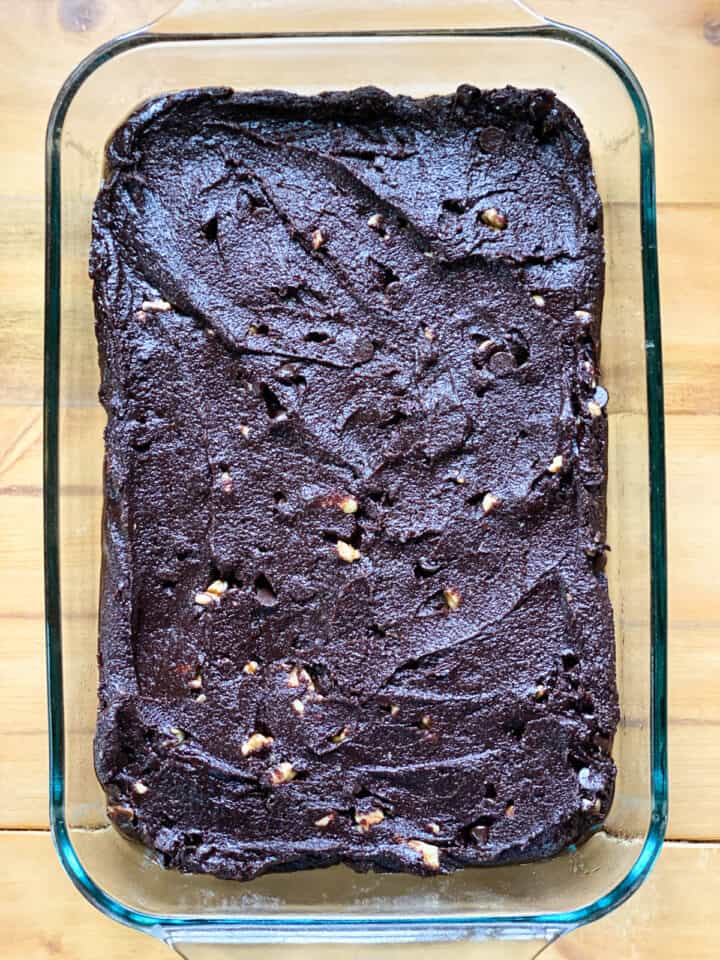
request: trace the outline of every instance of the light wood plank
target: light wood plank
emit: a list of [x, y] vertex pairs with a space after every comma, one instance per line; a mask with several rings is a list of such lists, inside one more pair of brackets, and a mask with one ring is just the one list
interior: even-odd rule
[[36, 407], [15, 407], [5, 406], [3, 410], [3, 419], [0, 431], [0, 496], [12, 494], [17, 490], [25, 486], [37, 487], [42, 460], [42, 411]]
[[[579, 4], [570, 0], [547, 0], [539, 5], [547, 15], [582, 26], [616, 44], [637, 69], [648, 90], [658, 123], [658, 191], [661, 204], [704, 204], [700, 209], [660, 209], [659, 220], [667, 364], [666, 371], [668, 410], [680, 412], [718, 412], [720, 403], [712, 385], [718, 376], [718, 335], [714, 308], [720, 262], [703, 254], [720, 245], [720, 208], [706, 205], [720, 202], [720, 178], [715, 177], [714, 160], [720, 146], [720, 90], [714, 81], [720, 61], [720, 49], [704, 38], [705, 4], [699, 0], [664, 0], [653, 5], [652, 18], [642, 4], [629, 4], [624, 0], [605, 0], [597, 4]], [[4, 313], [10, 322], [0, 324], [1, 401], [28, 404], [41, 402], [42, 325], [37, 322], [42, 310], [43, 160], [39, 145], [55, 90], [74, 64], [95, 44], [109, 36], [112, 14], [118, 27], [127, 28], [163, 6], [160, 0], [135, 0], [131, 3], [99, 7], [87, 31], [71, 31], [52, 5], [36, 3], [18, 5], [14, 27], [6, 41], [3, 69], [9, 80], [24, 74], [23, 97], [14, 96], [11, 81], [0, 95], [7, 147], [0, 158], [0, 283], [4, 292]], [[327, 18], [331, 0], [317, 0], [313, 14]], [[29, 77], [23, 66], [32, 59], [35, 66]], [[91, 397], [97, 374], [89, 370]]]
[[[636, 71], [649, 96], [656, 123], [661, 266], [668, 431], [671, 632], [670, 657], [671, 835], [690, 838], [718, 837], [717, 798], [720, 794], [720, 705], [720, 619], [717, 602], [718, 565], [713, 549], [720, 513], [717, 478], [720, 467], [720, 350], [716, 300], [720, 277], [720, 182], [715, 169], [720, 143], [720, 48], [704, 37], [704, 18], [720, 12], [704, 0], [658, 0], [650, 6], [621, 0], [535, 0], [545, 14], [588, 29], [614, 45]], [[93, 46], [143, 20], [143, 11], [166, 6], [166, 0], [129, 0], [121, 4], [34, 1], [15, 5], [4, 34], [0, 70], [0, 114], [4, 135], [0, 169], [0, 404], [4, 404], [0, 424], [0, 657], [0, 782], [4, 785], [0, 827], [46, 825], [46, 749], [41, 585], [40, 448], [43, 174], [42, 138], [51, 101], [65, 75]], [[561, 941], [543, 955], [549, 960], [589, 960], [606, 956], [703, 960], [717, 955], [720, 845], [669, 845], [649, 883], [616, 914]], [[0, 920], [9, 958], [121, 958], [134, 951], [147, 958], [171, 955], [162, 945], [108, 921], [81, 900], [59, 869], [46, 834], [0, 832]], [[95, 423], [79, 418], [80, 450], [88, 454], [96, 444]], [[333, 0], [314, 0], [313, 12], [326, 26]], [[74, 486], [84, 486], [81, 454]], [[385, 948], [383, 960], [395, 954]]]
[[8, 960], [98, 960], [127, 960], [128, 956], [141, 957], [145, 960], [168, 960], [172, 955], [164, 945], [107, 919], [87, 903], [74, 888], [59, 864], [48, 833], [21, 833], [1, 832], [0, 837], [0, 856], [12, 869], [0, 871], [0, 923], [4, 937], [3, 956]]
[[[673, 416], [666, 420], [667, 465], [667, 504], [669, 555], [669, 606], [671, 622], [681, 631], [686, 623], [693, 623], [720, 626], [720, 609], [718, 605], [718, 562], [712, 550], [713, 532], [720, 529], [720, 485], [715, 481], [720, 474], [720, 418]], [[679, 659], [687, 663], [681, 634], [679, 632], [672, 648], [673, 664]], [[713, 678], [717, 694], [719, 678], [716, 674]], [[673, 673], [673, 689], [679, 683]]]
[[[3, 292], [2, 319], [0, 323], [0, 402], [40, 403], [42, 395], [42, 345], [43, 249], [42, 245], [44, 206], [42, 200], [42, 168], [37, 169], [37, 158], [26, 157], [28, 164], [35, 172], [31, 190], [16, 194], [5, 188], [0, 188], [0, 288]], [[8, 126], [0, 100], [0, 114], [3, 118], [3, 127], [8, 131], [5, 139], [25, 138], [27, 128], [20, 125]], [[8, 171], [8, 157], [0, 153], [0, 173], [4, 178]], [[41, 130], [33, 133], [35, 147], [34, 154], [40, 154], [36, 147], [41, 141]]]
[[35, 618], [29, 619], [3, 619], [0, 631], [0, 661], [4, 665], [0, 675], [0, 701], [3, 705], [0, 715], [0, 782], [3, 786], [4, 800], [0, 826], [43, 827], [48, 823], [47, 774], [47, 739], [45, 709], [45, 690], [42, 622]]
[[653, 4], [628, 2], [624, 0], [602, 0], [596, 3], [579, 3], [574, 0], [538, 0], [533, 5], [548, 16], [583, 28], [601, 38], [620, 53], [636, 73], [648, 96], [655, 123], [659, 200], [663, 202], [706, 203], [720, 201], [720, 182], [712, 171], [720, 135], [720, 85], [716, 82], [720, 58], [720, 48], [712, 43], [705, 30], [705, 20], [718, 15], [717, 8], [703, 0], [654, 0]]
[[[670, 727], [672, 794], [670, 836], [685, 839], [720, 839], [717, 799], [720, 794], [720, 706], [720, 614], [717, 603], [717, 565], [708, 545], [708, 531], [720, 529], [720, 487], [710, 479], [720, 475], [720, 416], [671, 416], [667, 424], [668, 458], [668, 518], [670, 545]], [[0, 573], [7, 587], [0, 602], [0, 654], [5, 668], [0, 673], [0, 702], [9, 706], [0, 719], [0, 773], [7, 786], [0, 818], [0, 826], [43, 826], [46, 822], [45, 782], [46, 770], [41, 560], [38, 411], [33, 407], [11, 409], [0, 466], [0, 521], [5, 548], [0, 558]], [[102, 411], [69, 410], [69, 427], [76, 439], [78, 464], [97, 459]], [[99, 525], [99, 487], [74, 485], [68, 495], [87, 503]], [[90, 533], [87, 528], [68, 541], [67, 561], [82, 564]], [[78, 610], [76, 615], [92, 617], [92, 605]]]
[[717, 321], [717, 300], [720, 287], [720, 205], [691, 207], [675, 206], [661, 206], [658, 211], [658, 240], [661, 262], [660, 278], [666, 412], [671, 413], [720, 413], [720, 391], [716, 388], [720, 380], [720, 325]]
[[[720, 330], [716, 321], [716, 293], [720, 279], [720, 257], [707, 257], [708, 251], [720, 249], [720, 207], [688, 207], [669, 205], [658, 210], [659, 243], [662, 256], [661, 291], [665, 363], [666, 408], [669, 413], [720, 413], [720, 394], [714, 387], [720, 376]], [[3, 374], [0, 384], [0, 402], [17, 405], [35, 405], [41, 402], [42, 363], [41, 290], [42, 257], [39, 229], [26, 231], [11, 229], [8, 237], [0, 231], [0, 285], [4, 291], [7, 322], [0, 324], [0, 352]], [[98, 376], [93, 350], [82, 374], [82, 393], [91, 404], [96, 396]], [[16, 202], [16, 221], [29, 223], [34, 217], [36, 204]]]
[[[717, 927], [717, 903], [720, 896], [720, 846], [668, 844], [646, 884], [616, 912], [590, 926], [567, 935], [543, 953], [543, 960], [604, 960], [609, 957], [655, 960], [660, 957], [675, 960], [716, 960], [717, 941], [707, 933]], [[70, 960], [124, 960], [128, 956], [138, 956], [146, 960], [169, 958], [171, 954], [164, 945], [109, 920], [84, 901], [62, 872], [47, 833], [0, 833], [0, 858], [14, 869], [0, 873], [0, 919], [6, 960], [48, 960], [55, 957]], [[418, 955], [418, 944], [371, 948], [309, 945], [291, 948], [294, 960], [340, 960], [349, 956], [357, 960], [410, 960]], [[468, 960], [484, 955], [476, 943], [422, 946], [422, 954]], [[287, 946], [246, 948], [241, 954], [257, 960], [276, 960], [287, 955]]]
[[[715, 388], [720, 379], [720, 326], [717, 322], [717, 292], [720, 287], [720, 256], [708, 256], [709, 252], [720, 250], [720, 205], [712, 206], [664, 205], [658, 211], [659, 247], [661, 254], [661, 300], [665, 369], [666, 409], [668, 413], [720, 414], [720, 392]], [[3, 372], [0, 382], [0, 403], [27, 406], [39, 404], [42, 399], [41, 385], [42, 329], [40, 322], [42, 258], [39, 227], [26, 231], [12, 228], [10, 240], [0, 231], [0, 285], [4, 292], [4, 314], [7, 320], [0, 324], [0, 362]], [[98, 377], [94, 351], [82, 375], [82, 393], [91, 404], [95, 400]], [[16, 201], [16, 222], [30, 222], [37, 217], [37, 203]]]
[[[714, 81], [720, 58], [717, 47], [704, 37], [704, 21], [712, 13], [705, 0], [656, 0], [652, 7], [623, 0], [604, 0], [595, 4], [573, 0], [539, 0], [534, 4], [543, 14], [589, 30], [616, 47], [634, 68], [647, 91], [657, 122], [659, 197], [662, 202], [720, 202], [720, 184], [714, 173], [720, 106], [720, 90]], [[9, 177], [3, 190], [16, 194], [35, 193], [40, 182], [42, 157], [37, 148], [53, 96], [68, 72], [85, 54], [105, 39], [147, 19], [146, 11], [158, 11], [169, 5], [159, 0], [135, 0], [121, 4], [92, 4], [93, 18], [87, 30], [67, 30], [67, 17], [59, 16], [55, 5], [37, 2], [16, 5], [4, 48], [5, 73], [8, 78], [23, 76], [23, 97], [14, 97], [11, 83], [0, 97], [0, 107], [12, 127], [23, 130], [23, 139], [7, 138], [17, 146], [7, 152], [3, 165]], [[338, 20], [338, 7], [334, 0], [313, 0], [303, 22], [304, 29], [326, 29]], [[461, 4], [449, 4], [448, 16], [458, 21]], [[263, 7], [256, 7], [249, 22], [257, 27]], [[65, 2], [60, 10], [78, 5]], [[25, 69], [28, 62], [33, 62], [33, 71]]]

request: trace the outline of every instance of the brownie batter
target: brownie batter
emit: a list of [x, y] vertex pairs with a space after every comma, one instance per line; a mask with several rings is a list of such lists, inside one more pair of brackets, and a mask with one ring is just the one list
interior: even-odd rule
[[586, 139], [577, 117], [549, 91], [483, 91], [464, 85], [453, 95], [413, 101], [372, 88], [307, 97], [275, 92], [189, 91], [148, 102], [117, 131], [108, 147], [106, 176], [95, 207], [91, 262], [107, 424], [97, 767], [114, 824], [152, 849], [166, 866], [243, 880], [268, 872], [345, 863], [355, 868], [437, 874], [463, 867], [548, 857], [600, 825], [612, 799], [615, 769], [609, 753], [618, 717], [612, 617], [604, 574], [607, 396], [596, 380], [603, 277], [602, 217]]

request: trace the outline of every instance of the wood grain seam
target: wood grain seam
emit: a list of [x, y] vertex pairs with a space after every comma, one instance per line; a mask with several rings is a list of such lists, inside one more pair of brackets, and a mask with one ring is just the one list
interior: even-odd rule
[[[42, 486], [29, 484], [14, 484], [0, 487], [0, 496], [17, 497], [15, 496], [38, 497], [42, 495]], [[97, 485], [83, 484], [60, 485], [60, 494], [76, 496], [98, 496], [102, 494], [102, 487]]]
[[[664, 840], [664, 846], [675, 847], [684, 847], [696, 849], [706, 847], [711, 850], [720, 850], [720, 837], [706, 838], [685, 838], [669, 836]], [[45, 836], [51, 833], [50, 826], [35, 827], [11, 826], [13, 827], [2, 826], [0, 830], [0, 836], [7, 835], [16, 835], [20, 836], [33, 835]], [[95, 832], [108, 829], [108, 826], [100, 826], [83, 832]], [[74, 832], [80, 828], [72, 828]]]

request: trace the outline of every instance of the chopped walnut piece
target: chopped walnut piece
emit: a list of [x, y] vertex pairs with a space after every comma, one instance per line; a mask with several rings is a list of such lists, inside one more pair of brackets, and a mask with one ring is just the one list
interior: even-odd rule
[[591, 320], [591, 315], [588, 311], [584, 310], [575, 310], [574, 313], [575, 318], [582, 322], [587, 322]]
[[206, 588], [206, 592], [216, 597], [219, 597], [227, 591], [228, 587], [228, 582], [219, 579], [214, 581]]
[[135, 817], [135, 812], [131, 807], [120, 804], [114, 804], [107, 807], [108, 815], [116, 821], [122, 824], [131, 822]]
[[505, 812], [505, 816], [512, 819], [515, 815], [515, 806], [511, 801], [506, 805]]
[[220, 476], [220, 480], [221, 488], [224, 493], [231, 493], [233, 490], [233, 481], [231, 476], [228, 471], [223, 471]]
[[336, 549], [339, 557], [345, 562], [350, 564], [356, 561], [360, 558], [360, 552], [350, 544], [342, 540], [338, 540], [336, 544]]
[[339, 503], [340, 509], [346, 514], [354, 514], [357, 512], [359, 505], [357, 499], [351, 495], [347, 495], [342, 498]]
[[378, 809], [374, 809], [367, 812], [356, 811], [354, 817], [355, 821], [363, 832], [369, 832], [371, 828], [384, 820], [385, 816], [382, 810]]
[[303, 668], [293, 667], [288, 674], [287, 686], [293, 688], [299, 687], [301, 684], [305, 684], [309, 691], [315, 691], [315, 685], [309, 673]]
[[556, 455], [551, 462], [547, 469], [549, 473], [553, 474], [557, 474], [562, 470], [564, 463], [564, 459], [562, 455]]
[[200, 606], [207, 607], [214, 603], [219, 602], [220, 598], [228, 589], [228, 585], [226, 581], [218, 579], [214, 581], [203, 591], [196, 593], [194, 597], [194, 603]]
[[500, 498], [491, 493], [486, 493], [483, 497], [481, 504], [484, 513], [488, 514], [494, 511], [500, 505]]
[[602, 416], [602, 407], [596, 401], [592, 400], [588, 402], [587, 407], [590, 414], [592, 418], [598, 418]]
[[533, 294], [532, 297], [534, 304], [539, 307], [545, 307], [545, 300], [543, 296], [539, 294]]
[[436, 338], [436, 333], [432, 328], [428, 326], [423, 326], [423, 335], [429, 342], [433, 342]]
[[246, 757], [250, 755], [261, 751], [271, 746], [274, 741], [273, 737], [263, 735], [263, 733], [255, 732], [241, 745], [241, 754]]
[[538, 684], [533, 694], [533, 698], [537, 701], [542, 701], [547, 699], [548, 692], [548, 688], [543, 684]]
[[343, 742], [348, 736], [349, 732], [349, 728], [345, 726], [339, 731], [330, 737], [331, 741], [335, 744], [339, 744]]
[[257, 673], [259, 669], [259, 664], [255, 660], [251, 660], [246, 663], [242, 669], [243, 673], [250, 675], [253, 675]]
[[483, 223], [491, 228], [502, 230], [506, 228], [507, 224], [507, 217], [496, 208], [492, 207], [482, 211], [480, 216]]
[[302, 716], [305, 711], [305, 706], [303, 702], [298, 697], [292, 701], [291, 706], [293, 710], [297, 715]]
[[326, 244], [328, 239], [326, 233], [321, 229], [317, 229], [312, 232], [312, 249], [316, 251]]
[[373, 229], [380, 230], [384, 227], [385, 219], [381, 213], [375, 213], [370, 216], [367, 222], [368, 226]]
[[202, 688], [203, 680], [202, 676], [203, 675], [199, 674], [188, 682], [188, 686], [193, 689], [198, 689]]
[[461, 485], [465, 485], [467, 481], [464, 475], [458, 473], [453, 478], [456, 484]]
[[241, 434], [244, 438], [248, 438], [250, 434], [250, 427], [245, 424], [239, 424], [239, 430]]
[[433, 870], [440, 870], [439, 847], [420, 840], [408, 840], [407, 845], [419, 853], [425, 866]]
[[206, 702], [207, 698], [207, 696], [203, 693], [202, 693], [195, 697], [195, 702], [202, 704], [202, 703]]
[[430, 832], [437, 835], [441, 832], [441, 828], [439, 824], [430, 820], [427, 825]]
[[455, 611], [459, 608], [462, 598], [458, 589], [451, 587], [443, 589], [443, 595], [447, 606], [450, 611]]
[[324, 828], [328, 826], [335, 820], [336, 816], [335, 812], [331, 812], [327, 814], [314, 821], [314, 825], [320, 828]]
[[291, 763], [284, 761], [268, 773], [271, 784], [276, 786], [293, 780], [297, 775]]
[[170, 732], [173, 736], [178, 744], [182, 743], [186, 740], [187, 736], [185, 732], [181, 728], [177, 727], [171, 727]]
[[396, 718], [400, 713], [400, 707], [397, 705], [390, 705], [389, 712], [391, 717]]
[[429, 729], [432, 724], [432, 718], [427, 714], [422, 716], [420, 723], [420, 726], [425, 729]]
[[142, 302], [141, 309], [146, 312], [165, 312], [171, 310], [172, 308], [171, 304], [165, 300], [158, 298], [150, 300], [146, 300]]
[[133, 792], [139, 795], [143, 795], [147, 793], [149, 788], [144, 782], [138, 780], [133, 783], [132, 788]]

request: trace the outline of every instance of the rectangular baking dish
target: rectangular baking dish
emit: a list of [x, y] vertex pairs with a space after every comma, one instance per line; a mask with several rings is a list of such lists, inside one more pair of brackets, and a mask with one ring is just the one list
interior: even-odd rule
[[[245, 12], [229, 4], [184, 4], [151, 27], [109, 43], [80, 64], [59, 92], [48, 126], [45, 375], [45, 559], [52, 828], [61, 861], [79, 890], [109, 916], [201, 954], [207, 945], [316, 939], [381, 941], [503, 938], [531, 956], [531, 942], [545, 942], [616, 907], [642, 883], [661, 846], [667, 815], [665, 683], [666, 585], [663, 424], [652, 126], [644, 94], [627, 66], [599, 40], [572, 28], [540, 19], [512, 0], [487, 3], [456, 3], [445, 9], [429, 3], [384, 4], [373, 14], [353, 5], [338, 11], [328, 4], [260, 4]], [[97, 397], [99, 379], [90, 283], [87, 273], [91, 209], [101, 179], [105, 140], [132, 109], [151, 96], [189, 87], [230, 86], [243, 90], [273, 88], [307, 93], [372, 85], [415, 96], [449, 92], [462, 82], [484, 87], [550, 87], [579, 114], [588, 135], [605, 215], [607, 269], [600, 377], [609, 394], [608, 576], [615, 617], [621, 716], [614, 752], [619, 772], [614, 804], [604, 828], [584, 844], [546, 862], [465, 871], [431, 880], [399, 875], [358, 875], [343, 867], [297, 874], [274, 875], [243, 884], [165, 871], [108, 825], [104, 797], [93, 772], [92, 748], [96, 711], [96, 661], [104, 416]]]

